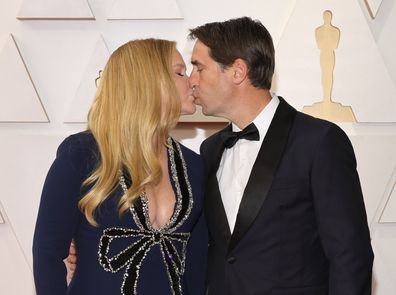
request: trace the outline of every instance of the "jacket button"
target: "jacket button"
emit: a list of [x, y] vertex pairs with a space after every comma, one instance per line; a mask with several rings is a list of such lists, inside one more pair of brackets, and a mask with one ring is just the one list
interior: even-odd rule
[[236, 258], [232, 256], [228, 258], [227, 261], [230, 265], [231, 264], [235, 263], [236, 259]]

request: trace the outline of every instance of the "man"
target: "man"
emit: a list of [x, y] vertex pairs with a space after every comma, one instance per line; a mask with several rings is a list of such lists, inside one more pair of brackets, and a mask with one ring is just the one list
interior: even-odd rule
[[200, 147], [206, 167], [207, 179], [206, 211], [210, 238], [208, 265], [208, 295], [230, 294], [235, 295], [271, 294], [298, 295], [355, 295], [371, 294], [371, 276], [373, 257], [363, 199], [352, 146], [344, 132], [336, 125], [298, 112], [282, 98], [270, 93], [271, 81], [274, 69], [274, 48], [270, 34], [260, 22], [244, 17], [223, 22], [209, 23], [191, 30], [190, 37], [197, 40], [192, 55], [193, 70], [190, 78], [197, 104], [201, 106], [204, 114], [223, 117], [233, 122], [228, 127], [205, 140]]

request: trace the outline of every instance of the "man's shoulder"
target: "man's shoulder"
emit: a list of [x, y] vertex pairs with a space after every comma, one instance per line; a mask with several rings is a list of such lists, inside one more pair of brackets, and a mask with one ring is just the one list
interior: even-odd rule
[[323, 137], [331, 134], [336, 136], [347, 137], [346, 133], [336, 124], [327, 120], [322, 119], [314, 117], [304, 113], [297, 111], [293, 127], [294, 131], [300, 134], [303, 134], [308, 137]]
[[288, 106], [293, 109], [294, 109], [295, 113], [295, 117], [293, 123], [294, 130], [295, 129], [302, 129], [307, 132], [314, 132], [314, 133], [318, 132], [320, 133], [332, 128], [339, 128], [337, 125], [329, 121], [311, 116], [300, 111], [295, 110], [283, 97], [279, 96], [278, 96], [283, 107]]
[[221, 132], [229, 126], [227, 126], [222, 129], [218, 131], [211, 135], [203, 141], [200, 147], [200, 151], [201, 155], [207, 151], [207, 149], [211, 149], [212, 147], [217, 145], [220, 144], [221, 137], [220, 136]]

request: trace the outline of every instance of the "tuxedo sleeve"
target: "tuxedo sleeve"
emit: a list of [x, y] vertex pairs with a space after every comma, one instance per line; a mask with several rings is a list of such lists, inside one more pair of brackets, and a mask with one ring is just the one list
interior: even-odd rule
[[352, 146], [346, 134], [336, 125], [332, 125], [319, 143], [312, 168], [311, 181], [311, 187], [320, 237], [330, 266], [329, 273], [329, 295], [366, 295], [371, 294], [371, 281], [373, 254], [371, 246], [366, 214], [360, 183], [356, 167], [356, 161]]
[[63, 260], [68, 256], [70, 244], [78, 221], [81, 214], [78, 208], [78, 200], [80, 196], [81, 185], [84, 178], [76, 166], [82, 163], [82, 153], [71, 147], [67, 141], [62, 143], [58, 150], [56, 158], [48, 172], [43, 188], [35, 230], [33, 242], [33, 269], [37, 295], [62, 295], [66, 294], [66, 269]]

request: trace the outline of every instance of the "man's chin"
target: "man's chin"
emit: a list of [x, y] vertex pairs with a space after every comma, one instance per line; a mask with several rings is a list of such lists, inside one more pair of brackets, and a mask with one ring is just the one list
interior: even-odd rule
[[207, 109], [202, 108], [201, 111], [203, 115], [207, 116], [211, 116], [213, 115], [206, 110]]

